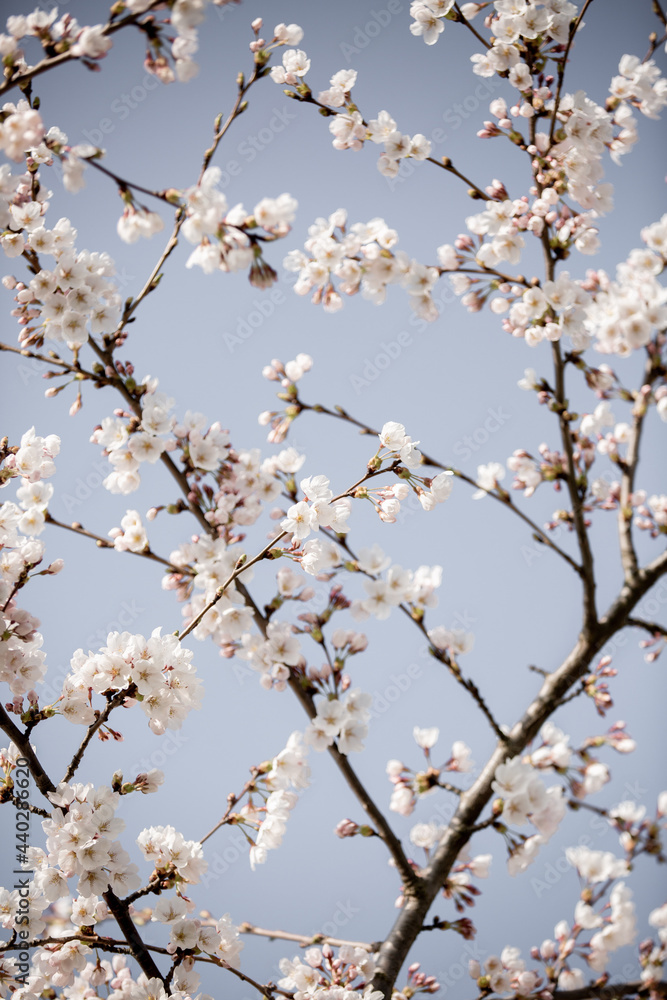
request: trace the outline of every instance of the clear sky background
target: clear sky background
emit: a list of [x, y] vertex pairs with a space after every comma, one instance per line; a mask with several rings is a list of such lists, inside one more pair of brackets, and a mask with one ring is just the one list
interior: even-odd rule
[[[464, 217], [478, 210], [457, 180], [427, 163], [391, 184], [376, 170], [377, 149], [336, 152], [326, 122], [267, 78], [251, 91], [248, 109], [221, 144], [214, 162], [229, 174], [232, 160], [241, 167], [225, 189], [230, 205], [288, 192], [300, 202], [292, 233], [266, 253], [282, 279], [271, 293], [251, 288], [244, 274], [207, 276], [184, 266], [191, 247], [180, 247], [169, 260], [161, 288], [141, 306], [122, 357], [133, 360], [139, 378], [151, 373], [177, 402], [176, 413], [197, 409], [229, 428], [235, 447], [273, 451], [256, 416], [273, 405], [273, 386], [261, 378], [262, 365], [306, 351], [316, 363], [301, 385], [306, 401], [340, 405], [376, 427], [395, 419], [430, 453], [474, 476], [478, 464], [505, 460], [518, 447], [535, 453], [542, 440], [558, 448], [557, 426], [516, 383], [528, 366], [550, 375], [548, 344], [532, 349], [508, 337], [493, 314], [468, 315], [443, 280], [436, 293], [441, 315], [433, 325], [415, 320], [403, 289], [391, 288], [384, 308], [356, 298], [332, 316], [294, 294], [280, 264], [287, 250], [302, 246], [313, 219], [345, 206], [351, 223], [381, 216], [400, 234], [400, 248], [424, 263], [436, 263], [436, 248], [464, 230]], [[480, 48], [470, 33], [451, 23], [433, 48], [409, 34], [408, 2], [340, 0], [337, 4], [268, 0], [211, 10], [200, 32], [199, 76], [189, 84], [164, 87], [145, 75], [139, 34], [122, 32], [96, 75], [72, 64], [35, 81], [45, 122], [63, 127], [72, 143], [90, 141], [107, 149], [106, 166], [130, 180], [156, 189], [194, 184], [216, 115], [232, 107], [238, 70], [250, 73], [250, 20], [261, 14], [268, 34], [277, 21], [300, 23], [312, 68], [307, 78], [316, 94], [341, 67], [359, 70], [354, 99], [367, 120], [387, 108], [405, 133], [445, 131], [433, 154], [446, 155], [482, 188], [497, 176], [515, 197], [528, 191], [527, 164], [505, 142], [475, 139], [490, 103], [468, 60]], [[428, 615], [428, 626], [467, 624], [477, 637], [474, 651], [462, 662], [502, 722], [514, 723], [538, 688], [539, 678], [526, 667], [555, 668], [575, 641], [580, 611], [579, 585], [565, 565], [533, 542], [521, 523], [489, 499], [474, 503], [461, 482], [448, 503], [429, 514], [412, 510], [398, 525], [385, 525], [358, 504], [353, 510], [351, 544], [378, 543], [405, 568], [438, 563], [444, 568], [439, 608]], [[379, 840], [338, 840], [331, 831], [341, 817], [363, 818], [327, 754], [311, 754], [313, 782], [292, 814], [283, 845], [253, 874], [238, 835], [224, 829], [207, 843], [205, 854], [217, 876], [192, 891], [198, 906], [267, 927], [311, 934], [323, 929], [353, 940], [381, 941], [393, 922], [399, 885]], [[149, 766], [163, 767], [167, 779], [158, 796], [123, 799], [126, 849], [146, 825], [172, 823], [188, 838], [199, 839], [222, 815], [227, 794], [242, 787], [250, 766], [274, 755], [307, 720], [290, 693], [265, 692], [247, 671], [219, 657], [213, 645], [191, 643], [206, 693], [203, 707], [176, 735], [154, 737], [139, 711], [117, 717], [126, 742], [92, 745], [79, 778], [107, 784], [118, 768], [129, 778]], [[368, 622], [369, 650], [354, 660], [353, 683], [377, 696], [366, 753], [351, 760], [379, 804], [388, 806], [391, 788], [383, 769], [392, 756], [417, 769], [423, 760], [411, 736], [414, 724], [442, 729], [437, 759], [447, 759], [452, 741], [463, 738], [480, 768], [495, 744], [490, 730], [443, 668], [427, 656], [414, 626], [396, 612], [387, 623]], [[454, 935], [424, 934], [411, 953], [453, 998], [471, 997], [476, 989], [460, 969], [511, 944], [527, 950], [551, 935], [558, 919], [572, 920], [579, 878], [563, 865], [565, 846], [579, 842], [620, 853], [617, 838], [582, 812], [567, 815], [560, 832], [523, 876], [509, 880], [501, 838], [484, 832], [471, 842], [474, 853], [493, 852], [492, 873], [472, 914], [479, 934], [471, 945]], [[45, 534], [48, 558], [65, 557], [67, 567], [57, 579], [41, 578], [25, 593], [26, 606], [41, 619], [51, 677], [65, 674], [74, 649], [97, 649], [115, 627], [142, 633], [179, 628], [181, 608], [160, 586], [160, 568], [129, 555], [97, 551], [92, 543], [52, 529]], [[118, 405], [112, 393], [84, 391], [84, 408], [74, 420], [66, 415], [74, 391], [46, 401], [40, 367], [4, 354], [3, 430], [14, 442], [33, 423], [38, 434], [59, 433], [63, 440], [51, 512], [103, 535], [126, 513], [177, 499], [165, 469], [144, 466], [141, 491], [128, 497], [111, 496], [99, 485], [109, 466], [89, 440], [93, 428]], [[616, 781], [590, 800], [605, 807], [631, 797], [652, 811], [664, 778], [664, 664], [645, 665], [634, 632], [615, 653], [614, 710], [599, 720], [590, 701], [577, 700], [554, 718], [578, 743], [623, 717], [640, 747], [629, 758], [602, 751]], [[606, 161], [606, 175], [615, 185], [616, 211], [601, 222], [602, 248], [596, 258], [573, 256], [567, 264], [575, 277], [594, 265], [610, 272], [640, 242], [639, 230], [664, 212], [665, 125], [639, 117], [640, 143], [619, 168]], [[116, 261], [126, 295], [137, 294], [161, 250], [162, 236], [127, 247], [115, 233], [122, 205], [111, 181], [88, 169], [85, 191], [71, 196], [46, 168], [42, 175], [53, 191], [51, 220], [67, 214], [78, 230], [77, 248], [108, 251]], [[647, 1], [597, 0], [574, 49], [566, 90], [584, 89], [602, 105], [623, 53], [643, 55], [656, 23]], [[325, 473], [339, 492], [361, 477], [374, 443], [328, 418], [307, 415], [298, 420], [289, 441], [308, 455], [303, 475]], [[598, 564], [601, 609], [621, 585], [613, 514], [596, 518], [592, 533]], [[82, 731], [59, 719], [38, 728], [36, 742], [54, 775], [63, 771]], [[297, 951], [290, 943], [247, 940], [242, 967], [259, 982], [278, 977], [276, 961]], [[648, 936], [647, 913], [665, 900], [658, 871], [642, 857], [631, 883], [639, 908], [639, 940]], [[651, 414], [638, 486], [664, 493], [664, 431]], [[166, 556], [197, 529], [185, 516], [159, 519], [148, 528], [153, 549]], [[435, 819], [449, 799], [430, 797], [409, 820], [390, 814], [395, 829], [405, 840], [414, 822]], [[563, 502], [544, 485], [524, 508], [540, 524]], [[203, 975], [202, 988], [235, 999], [252, 993], [231, 976]], [[105, 20], [108, 7], [98, 0], [78, 1], [67, 8], [84, 24]], [[368, 365], [403, 333], [401, 353], [377, 378], [368, 379]], [[611, 973], [637, 978], [636, 950], [628, 947], [613, 955]], [[273, 594], [269, 567], [259, 570], [253, 588], [258, 604]], [[626, 384], [637, 384], [638, 358], [612, 362]], [[3, 340], [15, 343], [10, 294], [4, 292]], [[240, 345], [230, 341], [263, 311], [269, 314]], [[394, 702], [393, 691], [412, 663], [417, 675]], [[573, 386], [575, 407], [592, 410], [596, 400]], [[266, 521], [248, 535], [250, 553], [262, 546]], [[660, 542], [637, 540], [644, 561], [658, 553]], [[439, 899], [432, 912], [454, 920], [452, 904]], [[145, 927], [146, 940], [164, 944], [162, 928]], [[492, 434], [483, 428], [491, 413], [502, 416]], [[6, 12], [28, 13], [33, 5], [16, 1]], [[516, 93], [505, 83], [492, 96]], [[352, 578], [345, 592], [361, 596]], [[664, 598], [654, 617], [664, 621]]]

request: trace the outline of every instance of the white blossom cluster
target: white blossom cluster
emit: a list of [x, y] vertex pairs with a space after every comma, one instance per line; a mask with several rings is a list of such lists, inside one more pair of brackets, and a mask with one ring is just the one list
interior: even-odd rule
[[333, 118], [328, 128], [334, 137], [333, 146], [337, 149], [361, 150], [364, 139], [384, 147], [377, 164], [379, 172], [390, 179], [399, 173], [401, 159], [411, 158], [421, 162], [431, 155], [431, 143], [420, 132], [412, 136], [400, 132], [397, 128], [396, 122], [386, 110], [380, 111], [378, 117], [365, 125], [359, 112], [355, 110], [346, 114], [340, 113]]
[[[0, 637], [0, 680], [6, 682], [15, 696], [20, 696], [29, 692], [43, 679], [45, 671], [45, 654], [42, 650], [43, 637], [37, 630], [40, 622], [26, 611], [17, 607], [13, 594], [15, 588], [28, 571], [43, 561], [45, 545], [35, 537], [43, 530], [47, 505], [53, 494], [53, 487], [43, 481], [55, 472], [54, 458], [60, 451], [60, 439], [57, 435], [37, 436], [33, 427], [23, 435], [17, 452], [6, 457], [5, 468], [23, 481], [16, 493], [20, 506], [10, 501], [0, 504], [0, 603], [3, 607], [2, 630]], [[63, 567], [62, 560], [57, 560], [44, 571], [54, 575]]]
[[647, 247], [632, 250], [626, 261], [617, 266], [616, 281], [610, 280], [603, 270], [595, 273], [595, 294], [590, 297], [586, 308], [584, 325], [590, 338], [595, 337], [594, 347], [601, 353], [628, 356], [632, 351], [648, 344], [655, 329], [664, 329], [667, 324], [667, 289], [656, 280], [664, 269], [667, 258], [667, 213], [658, 221], [642, 229], [641, 236]]
[[[574, 917], [575, 926], [582, 930], [595, 932], [586, 943], [576, 941], [589, 967], [596, 972], [603, 973], [609, 962], [610, 953], [619, 948], [634, 943], [637, 931], [635, 909], [632, 899], [632, 893], [623, 882], [618, 882], [611, 890], [609, 901], [598, 913], [582, 892], [582, 897], [575, 906]], [[592, 850], [584, 846], [566, 849], [566, 858], [590, 886], [619, 878], [628, 873], [628, 867], [625, 861], [616, 858], [612, 853]], [[542, 943], [539, 950], [540, 957], [548, 961], [559, 952], [563, 955], [569, 955], [572, 950], [575, 938], [569, 924], [563, 920], [556, 925], [555, 932], [556, 942], [549, 940]], [[585, 985], [584, 970], [568, 966], [557, 980], [560, 989], [572, 989]]]
[[305, 660], [301, 651], [301, 645], [290, 622], [270, 621], [267, 627], [265, 639], [255, 633], [245, 632], [240, 636], [241, 647], [235, 655], [247, 661], [252, 668], [260, 673], [260, 684], [267, 689], [274, 688], [278, 691], [285, 690], [290, 674], [290, 667], [305, 666]]
[[[63, 783], [49, 796], [54, 807], [50, 817], [42, 822], [46, 838], [46, 851], [36, 847], [26, 849], [26, 869], [35, 872], [25, 891], [0, 889], [0, 909], [3, 927], [13, 929], [25, 923], [26, 915], [32, 937], [42, 934], [46, 926], [43, 915], [46, 908], [66, 900], [66, 917], [76, 928], [94, 925], [110, 916], [107, 907], [100, 896], [109, 889], [122, 896], [137, 889], [141, 883], [137, 869], [116, 837], [124, 828], [124, 821], [114, 815], [121, 795], [104, 786]], [[79, 941], [70, 941], [61, 945], [49, 944], [35, 951], [29, 976], [22, 984], [36, 995], [48, 988], [73, 986], [79, 973], [82, 982], [89, 982], [94, 969], [85, 959], [92, 949]], [[123, 976], [124, 962], [114, 960], [113, 970], [109, 963], [101, 982], [112, 979], [113, 971]], [[76, 877], [78, 895], [72, 899], [68, 881]], [[2, 752], [2, 759], [18, 757], [17, 748]], [[188, 844], [184, 841], [180, 851], [181, 864]]]
[[357, 688], [348, 693], [343, 701], [336, 698], [320, 698], [316, 703], [316, 715], [309, 724], [304, 735], [304, 741], [318, 751], [323, 751], [335, 742], [338, 749], [343, 755], [348, 755], [352, 752], [361, 752], [364, 748], [363, 741], [368, 733], [367, 723], [370, 717], [370, 709], [373, 697]]
[[253, 871], [257, 864], [265, 863], [268, 851], [277, 848], [281, 845], [290, 813], [298, 801], [297, 792], [309, 786], [311, 772], [307, 760], [309, 749], [300, 732], [295, 731], [290, 736], [284, 749], [273, 758], [269, 771], [258, 780], [257, 784], [263, 782], [265, 790], [268, 794], [262, 808], [257, 808], [251, 800], [239, 810], [244, 825], [257, 831], [254, 843], [251, 847], [249, 858]]
[[[387, 762], [386, 771], [389, 780], [394, 786], [390, 801], [389, 809], [407, 817], [412, 814], [419, 798], [433, 790], [432, 784], [422, 781], [423, 775], [414, 772], [401, 761], [396, 759], [392, 759]], [[474, 762], [471, 758], [471, 750], [463, 741], [459, 740], [453, 742], [450, 756], [441, 769], [449, 772], [468, 773], [474, 768]], [[415, 845], [430, 849], [436, 845], [444, 829], [434, 822], [424, 824], [416, 824], [411, 835], [411, 840]], [[421, 727], [415, 726], [413, 732], [413, 736], [418, 746], [423, 749], [430, 765], [431, 757], [430, 752], [439, 739], [439, 727]], [[480, 877], [486, 877], [490, 856], [480, 856], [477, 860], [479, 864], [479, 872], [472, 871]], [[459, 859], [468, 867], [468, 860], [463, 858]]]
[[[44, 47], [60, 46], [58, 50], [86, 60], [98, 60], [104, 57], [112, 46], [112, 39], [106, 34], [104, 25], [81, 26], [76, 19], [66, 12], [58, 19], [58, 7], [47, 12], [38, 8], [31, 14], [10, 16], [7, 21], [7, 34], [0, 34], [0, 48], [7, 63], [16, 72], [25, 72], [28, 68], [24, 54], [19, 45], [23, 38], [38, 37]], [[174, 34], [170, 40], [170, 55], [173, 62], [173, 69], [165, 53], [164, 45], [160, 43], [158, 56], [150, 55], [144, 66], [165, 84], [176, 80], [187, 82], [197, 74], [199, 68], [192, 58], [198, 47], [196, 27], [203, 21], [208, 0], [175, 0], [170, 10], [169, 23]], [[141, 14], [151, 6], [152, 0], [124, 0], [124, 6], [129, 13]], [[219, 6], [227, 0], [214, 0]]]
[[173, 448], [175, 443], [170, 436], [177, 419], [170, 413], [175, 401], [157, 390], [157, 380], [147, 377], [142, 383], [147, 389], [141, 397], [142, 415], [137, 427], [136, 417], [128, 415], [103, 418], [102, 423], [93, 431], [90, 441], [103, 447], [103, 454], [107, 455], [114, 470], [104, 480], [104, 487], [111, 492], [126, 495], [138, 489], [141, 481], [139, 469], [142, 462], [156, 463], [164, 451]]
[[329, 479], [323, 475], [316, 475], [301, 480], [300, 487], [306, 499], [291, 506], [287, 512], [287, 517], [281, 521], [281, 528], [295, 539], [300, 541], [304, 539], [314, 530], [324, 527], [330, 528], [337, 533], [344, 533], [348, 531], [347, 520], [351, 511], [351, 500], [347, 496], [333, 502], [333, 493], [329, 487]]
[[208, 867], [204, 858], [201, 846], [198, 842], [186, 840], [171, 825], [151, 827], [143, 830], [137, 839], [137, 843], [146, 859], [154, 864], [155, 870], [161, 873], [175, 871], [181, 881], [193, 884], [198, 883]]
[[[340, 208], [326, 219], [320, 217], [309, 229], [309, 239], [304, 243], [307, 253], [297, 250], [290, 251], [283, 263], [285, 269], [299, 273], [293, 290], [303, 296], [313, 291], [313, 303], [322, 303], [326, 311], [335, 311], [342, 306], [341, 294], [353, 295], [360, 289], [363, 297], [379, 305], [385, 301], [387, 285], [400, 283], [408, 292], [411, 306], [417, 314], [427, 319], [436, 319], [437, 313], [430, 293], [439, 276], [438, 268], [424, 266], [401, 251], [392, 251], [399, 239], [396, 231], [389, 228], [383, 219], [377, 218], [365, 223], [356, 223], [347, 228], [347, 212]], [[333, 283], [333, 278], [339, 279], [336, 288]]]
[[[508, 863], [508, 872], [515, 876], [535, 860], [540, 846], [548, 841], [558, 828], [567, 808], [561, 785], [554, 785], [547, 789], [544, 783], [535, 772], [534, 768], [518, 758], [512, 758], [497, 767], [492, 788], [502, 800], [502, 814], [504, 821], [515, 826], [523, 825], [529, 820], [540, 832], [529, 837], [511, 853]], [[549, 733], [544, 734], [550, 739]]]
[[83, 251], [77, 252], [74, 246], [77, 234], [68, 219], [62, 218], [50, 230], [44, 226], [41, 215], [48, 202], [19, 200], [26, 185], [23, 178], [15, 190], [13, 202], [10, 207], [11, 221], [8, 226], [16, 232], [2, 238], [4, 250], [14, 257], [28, 248], [38, 254], [55, 257], [52, 269], [41, 268], [28, 284], [5, 278], [5, 286], [15, 289], [17, 306], [13, 313], [22, 325], [19, 341], [25, 343], [28, 337], [35, 335], [67, 344], [73, 350], [87, 342], [89, 333], [110, 333], [116, 329], [121, 315], [121, 298], [116, 285], [111, 279], [115, 273], [114, 263], [106, 253]]
[[[339, 112], [332, 116], [329, 126], [335, 149], [345, 149], [360, 150], [366, 140], [383, 145], [384, 150], [378, 161], [378, 168], [383, 175], [393, 178], [398, 172], [401, 159], [408, 157], [420, 161], [430, 156], [432, 144], [421, 134], [416, 134], [412, 137], [397, 130], [396, 123], [386, 110], [381, 111], [377, 118], [366, 124], [358, 110], [352, 104], [351, 91], [357, 80], [357, 72], [350, 69], [342, 69], [331, 76], [329, 89], [320, 92], [317, 102], [330, 108], [340, 108], [346, 105], [352, 105], [346, 112]], [[306, 86], [305, 77], [312, 63], [303, 50], [290, 49], [283, 54], [282, 66], [273, 67], [270, 74], [273, 80], [280, 85], [288, 84], [297, 88]], [[303, 34], [299, 28], [297, 45]]]
[[508, 946], [503, 949], [500, 956], [492, 955], [485, 960], [483, 966], [474, 958], [469, 963], [469, 973], [472, 978], [478, 981], [483, 978], [484, 987], [494, 993], [524, 996], [530, 995], [539, 985], [541, 981], [539, 974], [533, 970], [527, 970], [525, 962], [520, 956], [520, 951], [517, 947]]
[[[169, 925], [170, 935], [169, 950], [174, 951], [178, 949], [187, 952], [197, 949], [201, 952], [223, 961], [234, 968], [240, 967], [240, 953], [244, 946], [237, 928], [233, 925], [230, 914], [226, 914], [218, 920], [201, 920], [187, 915], [192, 908], [181, 895], [170, 898], [163, 896], [154, 907], [151, 920]], [[194, 966], [190, 967], [190, 963], [185, 962], [177, 966], [174, 984], [176, 988], [184, 993], [194, 993], [199, 986], [200, 977]]]
[[[38, 110], [32, 109], [25, 99], [21, 99], [15, 104], [7, 101], [2, 107], [5, 116], [0, 125], [0, 148], [8, 158], [16, 162], [23, 161], [26, 150], [39, 144], [45, 133], [44, 124]], [[3, 164], [3, 195], [7, 195], [6, 185], [10, 176], [7, 167]], [[0, 35], [0, 44], [4, 49], [3, 41], [7, 36]]]
[[437, 607], [437, 598], [433, 592], [441, 585], [442, 575], [442, 566], [420, 566], [415, 572], [392, 564], [384, 579], [367, 580], [363, 582], [367, 595], [363, 600], [353, 602], [352, 613], [357, 620], [365, 620], [370, 614], [379, 620], [388, 619], [392, 609], [403, 603], [417, 607]]
[[209, 167], [204, 173], [200, 182], [184, 191], [183, 195], [187, 218], [182, 227], [185, 238], [196, 247], [187, 261], [187, 268], [198, 264], [207, 275], [216, 270], [231, 272], [251, 267], [250, 282], [259, 287], [266, 287], [275, 280], [275, 273], [261, 261], [261, 248], [248, 232], [260, 226], [272, 238], [284, 237], [289, 231], [298, 203], [286, 193], [276, 198], [263, 198], [248, 216], [241, 203], [229, 209], [225, 195], [218, 187], [222, 172], [219, 167]]
[[[503, 321], [503, 328], [515, 337], [523, 338], [531, 348], [544, 341], [556, 342], [567, 334], [574, 350], [583, 351], [592, 345], [600, 352], [625, 357], [648, 344], [655, 330], [663, 329], [667, 323], [667, 289], [656, 280], [664, 269], [667, 252], [667, 216], [643, 229], [641, 235], [648, 247], [633, 249], [626, 261], [618, 265], [616, 281], [612, 281], [603, 270], [589, 271], [585, 280], [574, 280], [568, 271], [562, 271], [555, 279], [527, 288], [507, 282], [497, 284], [499, 295], [491, 299], [490, 309], [498, 315], [510, 309]], [[479, 280], [453, 270], [456, 260], [450, 260], [452, 286], [470, 311], [481, 309], [482, 301], [474, 284]], [[485, 247], [493, 248], [497, 236], [493, 234], [493, 242], [483, 244], [476, 256], [477, 264], [493, 269], [495, 261], [486, 255]], [[489, 226], [489, 211], [466, 220], [473, 231]], [[540, 200], [549, 205], [553, 200], [549, 194], [554, 189], [544, 189]], [[507, 201], [488, 205], [513, 205]]]
[[434, 647], [442, 652], [446, 653], [450, 656], [456, 657], [460, 655], [464, 655], [471, 651], [474, 643], [474, 634], [463, 629], [459, 628], [452, 628], [448, 629], [443, 626], [437, 626], [428, 630], [428, 637]]
[[148, 545], [148, 541], [145, 529], [142, 523], [140, 514], [134, 510], [128, 510], [121, 520], [121, 527], [112, 529], [108, 533], [114, 540], [114, 548], [118, 551], [131, 551], [137, 553], [144, 551]]
[[179, 729], [188, 712], [201, 706], [202, 686], [191, 663], [192, 652], [182, 647], [174, 635], [161, 636], [158, 627], [147, 640], [141, 635], [113, 632], [109, 633], [106, 645], [95, 654], [78, 649], [71, 659], [71, 671], [65, 679], [61, 698], [57, 704], [58, 711], [72, 723], [87, 725], [94, 721], [95, 714], [90, 704], [89, 694], [91, 690], [99, 694], [133, 689], [127, 700], [136, 700], [149, 719], [149, 728], [159, 736], [169, 729]]
[[364, 949], [349, 945], [339, 947], [335, 959], [333, 949], [329, 944], [322, 947], [311, 947], [291, 961], [285, 958], [280, 960], [279, 965], [283, 978], [278, 981], [278, 986], [285, 990], [294, 991], [295, 1000], [380, 1000], [382, 994], [365, 985], [373, 978], [375, 971], [375, 959]]

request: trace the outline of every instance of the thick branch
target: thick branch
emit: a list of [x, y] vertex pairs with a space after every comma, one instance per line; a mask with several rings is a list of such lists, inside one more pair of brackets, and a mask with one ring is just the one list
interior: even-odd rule
[[45, 772], [32, 747], [29, 739], [25, 733], [21, 732], [8, 715], [4, 707], [0, 703], [0, 727], [19, 749], [21, 756], [28, 760], [29, 766], [37, 787], [46, 798], [49, 792], [54, 792], [56, 787]]
[[623, 983], [594, 985], [572, 990], [557, 990], [552, 993], [553, 1000], [588, 1000], [592, 997], [600, 998], [600, 1000], [612, 1000], [636, 994], [658, 994], [662, 996], [667, 995], [667, 982], [663, 981], [649, 984], [641, 981]]
[[164, 978], [144, 943], [129, 913], [127, 904], [118, 898], [111, 888], [102, 895], [126, 940], [132, 955], [138, 963], [145, 975], [149, 978], [157, 978], [164, 983]]
[[493, 794], [492, 785], [497, 767], [507, 759], [521, 753], [553, 712], [554, 708], [573, 685], [587, 673], [593, 658], [613, 635], [626, 624], [631, 612], [641, 598], [667, 571], [667, 551], [638, 571], [634, 581], [624, 586], [619, 596], [589, 634], [582, 633], [571, 652], [558, 669], [546, 677], [539, 693], [510, 732], [507, 744], [499, 743], [473, 786], [462, 794], [458, 807], [424, 875], [424, 885], [421, 895], [406, 898], [404, 907], [382, 946], [373, 985], [388, 998], [401, 966], [419, 933], [429, 909], [462, 849], [470, 839], [471, 832]]

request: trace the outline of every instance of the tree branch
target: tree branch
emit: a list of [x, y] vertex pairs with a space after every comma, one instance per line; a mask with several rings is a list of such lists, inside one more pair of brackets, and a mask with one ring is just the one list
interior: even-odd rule
[[80, 764], [86, 749], [95, 734], [106, 722], [113, 710], [123, 704], [128, 695], [128, 689], [124, 688], [108, 699], [106, 707], [100, 712], [98, 711], [96, 720], [89, 725], [87, 732], [78, 749], [74, 755], [62, 779], [62, 783], [69, 783]]
[[582, 501], [578, 488], [569, 415], [565, 393], [564, 364], [559, 342], [555, 342], [551, 345], [555, 371], [555, 390], [554, 397], [559, 406], [558, 416], [563, 447], [567, 461], [566, 481], [572, 509], [572, 514], [581, 557], [584, 611], [583, 616], [585, 629], [592, 629], [597, 619], [595, 596], [596, 586], [593, 556], [585, 520]]
[[498, 744], [473, 786], [462, 794], [458, 807], [429, 865], [423, 873], [424, 883], [421, 895], [406, 898], [404, 906], [382, 946], [372, 985], [388, 998], [399, 971], [422, 926], [432, 903], [449, 874], [462, 848], [466, 845], [483, 810], [493, 796], [492, 785], [497, 767], [507, 759], [521, 753], [553, 712], [554, 707], [575, 683], [588, 672], [591, 661], [609, 639], [626, 623], [630, 613], [640, 599], [667, 571], [667, 552], [663, 552], [647, 566], [638, 570], [635, 580], [623, 586], [620, 594], [592, 630], [580, 635], [575, 646], [559, 668], [545, 678], [541, 690], [509, 733], [507, 744]]
[[335, 938], [319, 933], [311, 935], [303, 935], [281, 930], [268, 930], [244, 921], [238, 928], [239, 933], [265, 937], [271, 940], [283, 940], [295, 942], [304, 947], [326, 943], [334, 947], [348, 946], [363, 949], [371, 953], [378, 950], [379, 944]]
[[563, 83], [564, 79], [566, 66], [572, 44], [583, 19], [584, 14], [592, 2], [592, 0], [586, 0], [585, 4], [575, 20], [571, 22], [569, 30], [568, 39], [562, 58], [559, 62], [558, 69], [558, 80], [556, 93], [553, 110], [551, 114], [551, 124], [549, 136], [549, 143], [550, 149], [553, 144], [554, 135], [556, 127], [557, 115], [559, 110]]
[[[38, 76], [68, 62], [82, 58], [73, 54], [70, 50], [45, 59], [26, 71], [15, 76], [0, 85], [0, 96], [17, 86], [22, 88], [33, 79]], [[121, 20], [114, 22], [110, 21], [102, 28], [102, 35], [109, 36], [128, 26], [135, 25], [141, 28], [141, 23], [138, 19], [140, 15], [136, 14], [131, 14]], [[162, 0], [154, 0], [142, 13], [147, 13], [162, 2]]]
[[125, 938], [133, 956], [146, 976], [150, 978], [157, 978], [164, 984], [164, 979], [149, 951], [142, 939], [129, 913], [129, 906], [117, 897], [113, 890], [109, 887], [102, 895]]
[[[488, 496], [507, 507], [529, 526], [539, 541], [559, 555], [580, 577], [583, 573], [582, 567], [554, 542], [545, 531], [513, 503], [511, 497], [503, 491], [503, 495], [483, 488], [473, 479], [454, 467], [442, 463], [426, 453], [422, 452], [424, 465], [443, 470], [450, 471], [458, 478], [477, 489], [483, 489]], [[341, 407], [337, 406], [332, 410], [320, 404], [311, 405], [305, 403], [297, 397], [294, 404], [302, 411], [310, 411], [324, 414], [351, 424], [359, 428], [362, 434], [377, 437], [378, 431], [361, 421], [351, 416]]]
[[[421, 895], [420, 879], [410, 865], [399, 841], [382, 812], [374, 802], [357, 775], [346, 756], [334, 744], [328, 747], [328, 751], [351, 789], [366, 812], [377, 828], [378, 835], [388, 848], [403, 881], [407, 895]], [[305, 691], [297, 677], [291, 674], [288, 684], [299, 700], [311, 720], [316, 716], [312, 695]]]
[[28, 736], [19, 730], [7, 713], [4, 706], [0, 703], [0, 727], [19, 749], [21, 756], [28, 760], [30, 769], [37, 787], [46, 798], [49, 792], [55, 792], [56, 787], [44, 770], [31, 745]]
[[667, 638], [667, 629], [666, 627], [654, 622], [648, 622], [637, 618], [631, 617], [627, 619], [626, 625], [634, 627], [642, 628], [654, 636], [661, 635]]
[[[641, 396], [641, 389], [636, 398], [633, 413], [633, 423], [625, 459], [621, 466], [622, 472], [618, 514], [618, 526], [621, 561], [626, 580], [631, 579], [637, 571], [638, 562], [632, 536], [633, 509], [630, 500], [634, 487], [635, 477], [639, 459], [640, 443], [646, 410], [646, 399]], [[652, 359], [649, 353], [644, 372], [644, 385], [651, 385], [656, 376]]]

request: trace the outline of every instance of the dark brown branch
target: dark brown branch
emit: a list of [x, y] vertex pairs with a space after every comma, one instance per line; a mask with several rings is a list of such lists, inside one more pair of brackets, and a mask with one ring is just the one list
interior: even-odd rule
[[667, 982], [663, 981], [649, 984], [641, 981], [625, 983], [594, 985], [572, 990], [557, 990], [552, 993], [553, 1000], [588, 1000], [593, 997], [603, 1000], [613, 1000], [634, 994], [646, 996], [650, 993], [667, 996]]
[[128, 689], [124, 688], [109, 699], [106, 706], [102, 711], [97, 713], [97, 717], [94, 722], [89, 725], [87, 732], [80, 745], [73, 757], [62, 779], [62, 783], [69, 783], [80, 764], [86, 749], [96, 732], [105, 724], [113, 710], [123, 704], [128, 695]]
[[118, 898], [110, 887], [102, 895], [123, 934], [133, 956], [146, 976], [150, 978], [157, 978], [164, 984], [164, 979], [149, 951], [142, 939], [129, 913], [128, 904]]
[[[52, 813], [40, 807], [30, 804], [24, 809], [23, 805], [19, 807], [33, 814], [45, 818], [50, 818]], [[15, 806], [20, 802], [26, 801], [18, 799], [12, 792], [5, 801], [10, 802]]]
[[487, 49], [491, 48], [491, 43], [485, 39], [483, 37], [475, 28], [469, 20], [465, 18], [461, 11], [458, 3], [454, 3], [454, 8], [457, 14], [457, 22], [465, 25], [472, 33], [479, 42]]
[[637, 618], [631, 617], [627, 619], [626, 625], [641, 628], [655, 636], [660, 635], [667, 637], [667, 628], [654, 622], [648, 622]]
[[647, 566], [638, 570], [635, 580], [623, 586], [620, 595], [589, 633], [582, 632], [572, 650], [561, 666], [546, 677], [540, 691], [510, 732], [507, 744], [499, 743], [471, 788], [463, 793], [455, 814], [450, 822], [428, 867], [424, 872], [421, 895], [407, 897], [402, 910], [382, 946], [372, 986], [388, 997], [405, 958], [417, 937], [432, 903], [449, 874], [461, 850], [468, 843], [471, 828], [475, 826], [483, 810], [493, 796], [492, 785], [497, 767], [507, 759], [521, 753], [553, 712], [554, 707], [589, 670], [591, 662], [605, 644], [625, 623], [639, 600], [667, 571], [667, 552], [663, 552]]
[[46, 773], [36, 755], [26, 734], [21, 732], [9, 716], [2, 704], [0, 704], [0, 727], [19, 749], [21, 756], [28, 760], [29, 766], [37, 787], [46, 798], [49, 792], [55, 792], [56, 787]]

